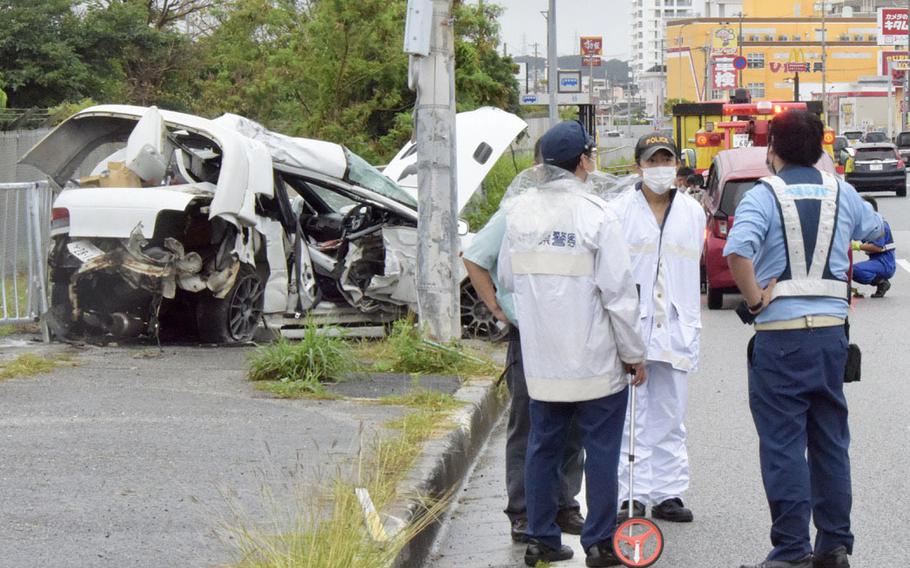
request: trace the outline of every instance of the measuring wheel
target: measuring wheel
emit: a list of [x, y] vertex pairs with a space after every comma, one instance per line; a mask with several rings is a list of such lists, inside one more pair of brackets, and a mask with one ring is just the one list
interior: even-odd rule
[[660, 557], [663, 551], [664, 543], [662, 532], [655, 523], [648, 519], [632, 517], [627, 520], [617, 527], [613, 539], [613, 546], [614, 552], [623, 565], [629, 567], [648, 567], [655, 563]]

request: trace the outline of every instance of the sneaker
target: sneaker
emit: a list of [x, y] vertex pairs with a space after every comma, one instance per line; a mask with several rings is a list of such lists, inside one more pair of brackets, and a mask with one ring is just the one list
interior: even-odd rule
[[[617, 518], [617, 525], [621, 524], [629, 518], [629, 501], [623, 501], [620, 508]], [[634, 500], [634, 517], [645, 517], [645, 505], [641, 502], [637, 500]]]
[[651, 514], [652, 518], [665, 520], [672, 522], [692, 522], [694, 517], [692, 511], [685, 507], [681, 499], [677, 498], [673, 498], [664, 501], [658, 505], [652, 507]]
[[813, 568], [848, 568], [850, 567], [846, 546], [841, 546], [822, 555], [815, 556], [813, 560]]
[[525, 543], [528, 541], [527, 530], [527, 519], [523, 518], [516, 518], [511, 521], [511, 537], [513, 542], [518, 543]]
[[756, 564], [748, 565], [741, 565], [740, 568], [814, 568], [813, 563], [812, 556], [810, 555], [799, 560], [793, 561], [769, 560]]
[[609, 541], [605, 541], [594, 545], [589, 548], [586, 553], [586, 566], [590, 568], [616, 566], [622, 565], [622, 563], [616, 555]]
[[556, 523], [564, 533], [575, 535], [580, 535], [582, 531], [585, 521], [585, 519], [577, 509], [572, 508], [559, 511], [556, 517]]
[[889, 279], [883, 279], [877, 283], [876, 291], [869, 297], [875, 298], [879, 298], [884, 297], [885, 293], [890, 289], [891, 285]]
[[573, 549], [565, 545], [560, 546], [558, 549], [548, 547], [542, 543], [532, 541], [528, 546], [525, 553], [524, 559], [526, 566], [535, 567], [538, 562], [553, 562], [571, 559], [574, 554]]

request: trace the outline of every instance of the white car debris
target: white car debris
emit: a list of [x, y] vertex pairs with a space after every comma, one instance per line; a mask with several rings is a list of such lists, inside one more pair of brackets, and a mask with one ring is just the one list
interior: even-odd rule
[[[213, 120], [151, 107], [100, 105], [78, 112], [57, 127], [23, 157], [22, 162], [39, 167], [61, 190], [54, 203], [50, 257], [51, 309], [47, 319], [57, 337], [112, 335], [117, 337], [160, 336], [166, 339], [193, 336], [205, 342], [228, 343], [249, 341], [261, 325], [290, 334], [310, 317], [319, 323], [358, 326], [382, 326], [416, 309], [416, 181], [409, 192], [396, 182], [417, 179], [404, 171], [417, 162], [412, 143], [382, 173], [341, 144], [281, 135], [243, 117], [227, 114]], [[458, 115], [459, 207], [463, 207], [495, 162], [526, 124], [519, 118], [498, 109], [486, 108]], [[465, 334], [496, 337], [504, 331], [477, 298], [459, 265]], [[90, 176], [72, 179], [76, 171], [92, 167]]]

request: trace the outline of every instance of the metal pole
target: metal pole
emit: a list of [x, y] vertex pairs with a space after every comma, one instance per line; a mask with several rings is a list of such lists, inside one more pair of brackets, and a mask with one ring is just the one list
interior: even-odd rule
[[799, 95], [800, 85], [799, 72], [797, 71], [794, 78], [794, 85], [793, 100], [799, 103], [800, 99], [800, 93]]
[[825, 0], [822, 0], [821, 4], [822, 8], [822, 62], [822, 97], [823, 119], [826, 123], [828, 119], [828, 102], [826, 78], [827, 67], [826, 56], [826, 4]]
[[557, 97], [557, 80], [558, 61], [557, 46], [556, 23], [556, 0], [549, 0], [549, 7], [547, 15], [548, 34], [548, 83], [549, 105], [549, 119], [551, 128], [558, 122]]
[[48, 311], [47, 278], [46, 252], [43, 247], [43, 224], [48, 223], [49, 219], [42, 219], [39, 197], [40, 184], [35, 182], [29, 190], [27, 205], [30, 213], [31, 237], [34, 249], [28, 252], [34, 258], [29, 262], [30, 270], [32, 266], [36, 268], [36, 273], [31, 275], [34, 279], [29, 285], [31, 290], [36, 290], [38, 294], [37, 302], [42, 338], [45, 343], [50, 342], [49, 330], [47, 324], [46, 315]]
[[[908, 130], [908, 112], [910, 112], [910, 70], [904, 71], [905, 81], [905, 108], [901, 111], [902, 123], [902, 130]], [[910, 25], [908, 25], [908, 58], [910, 58]], [[910, 17], [910, 0], [908, 0], [908, 17]]]
[[889, 73], [887, 77], [888, 85], [888, 137], [889, 139], [894, 137], [894, 104], [893, 106], [894, 82], [893, 77], [889, 68]]
[[632, 87], [631, 82], [628, 86], [628, 93], [626, 94], [627, 104], [627, 136], [631, 138], [631, 107]]
[[454, 59], [454, 38], [452, 22], [452, 0], [433, 0], [432, 33], [430, 43], [430, 55], [418, 58], [416, 125], [418, 183], [418, 249], [417, 253], [418, 295], [418, 311], [424, 330], [432, 339], [444, 342], [460, 337], [459, 297], [455, 274], [455, 268], [458, 262], [456, 167]]

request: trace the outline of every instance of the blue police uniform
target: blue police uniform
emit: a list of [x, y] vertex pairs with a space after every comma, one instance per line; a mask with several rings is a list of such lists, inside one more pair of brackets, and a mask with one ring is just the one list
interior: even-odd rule
[[890, 227], [886, 221], [884, 227], [884, 235], [880, 238], [870, 242], [886, 251], [870, 254], [868, 260], [854, 264], [853, 269], [853, 280], [861, 284], [873, 285], [884, 279], [889, 279], [894, 276], [896, 270], [895, 247]]
[[773, 548], [767, 560], [796, 561], [812, 553], [809, 531], [810, 514], [818, 529], [813, 552], [822, 555], [843, 546], [852, 553], [853, 537], [850, 528], [852, 493], [850, 477], [848, 413], [843, 384], [848, 345], [844, 324], [848, 311], [850, 240], [875, 240], [883, 231], [883, 221], [849, 184], [821, 174], [816, 168], [789, 165], [774, 178], [766, 178], [747, 193], [735, 211], [735, 221], [724, 250], [725, 257], [733, 253], [753, 261], [759, 286], [766, 287], [772, 278], [778, 278], [772, 302], [756, 317], [756, 333], [748, 367], [750, 407], [760, 442], [761, 473], [772, 517], [771, 539]]

